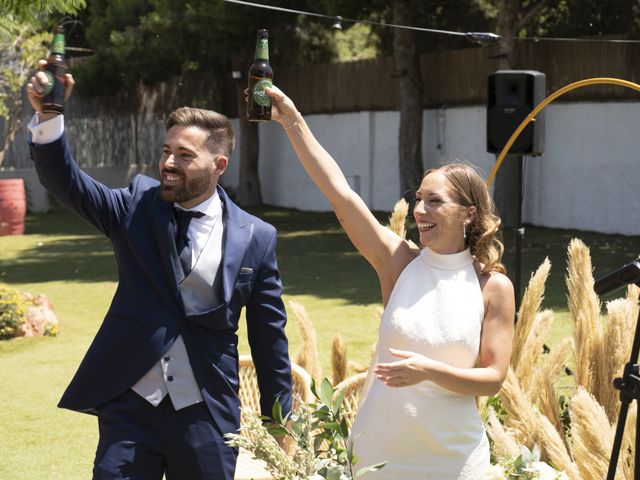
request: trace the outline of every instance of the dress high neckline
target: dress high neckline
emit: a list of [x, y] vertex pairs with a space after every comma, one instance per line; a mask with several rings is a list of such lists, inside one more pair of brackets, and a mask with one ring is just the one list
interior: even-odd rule
[[420, 255], [429, 266], [442, 270], [458, 270], [472, 264], [474, 260], [469, 248], [461, 252], [452, 254], [440, 254], [426, 247], [424, 247], [421, 252]]

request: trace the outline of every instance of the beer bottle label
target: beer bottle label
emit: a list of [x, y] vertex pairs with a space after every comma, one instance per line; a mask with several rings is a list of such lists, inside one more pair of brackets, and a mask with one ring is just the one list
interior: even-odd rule
[[65, 38], [64, 34], [56, 34], [53, 39], [51, 51], [54, 53], [65, 54]]
[[258, 81], [254, 85], [252, 92], [252, 97], [255, 103], [259, 105], [264, 107], [271, 106], [272, 101], [265, 91], [265, 87], [271, 87], [272, 83], [271, 79], [267, 78], [263, 78]]
[[44, 89], [43, 95], [47, 95], [50, 94], [54, 87], [55, 83], [55, 78], [51, 71], [45, 70], [44, 69], [44, 74], [45, 74], [48, 80], [48, 82]]
[[269, 54], [268, 39], [263, 38], [261, 39], [259, 38], [256, 43], [256, 47], [255, 58], [265, 60], [269, 60]]

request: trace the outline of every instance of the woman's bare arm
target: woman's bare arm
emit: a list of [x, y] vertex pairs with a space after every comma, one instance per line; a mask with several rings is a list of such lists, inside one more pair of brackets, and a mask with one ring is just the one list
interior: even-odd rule
[[278, 89], [274, 87], [266, 90], [273, 102], [272, 118], [282, 124], [300, 162], [310, 177], [322, 193], [327, 198], [349, 238], [357, 249], [375, 268], [382, 282], [390, 281], [394, 284], [399, 274], [415, 255], [406, 241], [379, 223], [362, 199], [352, 190], [338, 164], [317, 140], [291, 100]]

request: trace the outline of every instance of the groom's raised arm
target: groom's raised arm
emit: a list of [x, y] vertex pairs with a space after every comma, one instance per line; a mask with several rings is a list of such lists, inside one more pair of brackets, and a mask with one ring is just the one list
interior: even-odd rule
[[[31, 155], [41, 184], [59, 201], [107, 236], [113, 233], [126, 214], [128, 202], [131, 197], [129, 189], [111, 189], [92, 178], [81, 170], [74, 159], [69, 147], [64, 130], [64, 115], [42, 114], [42, 93], [48, 80], [40, 71], [32, 77], [27, 89], [29, 101], [36, 112], [28, 125], [31, 138], [29, 143]], [[74, 85], [73, 78], [68, 73], [66, 78], [68, 94]], [[41, 61], [39, 67], [44, 68]]]

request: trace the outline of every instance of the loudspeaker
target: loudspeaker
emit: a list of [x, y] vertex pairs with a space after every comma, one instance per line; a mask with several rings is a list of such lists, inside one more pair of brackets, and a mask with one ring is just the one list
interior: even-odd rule
[[[487, 118], [487, 152], [499, 154], [515, 130], [526, 117], [545, 97], [545, 74], [537, 71], [523, 70], [500, 70], [488, 75]], [[536, 120], [529, 123], [516, 140], [510, 150], [508, 154], [521, 155], [541, 155], [544, 150], [544, 110], [537, 115]]]

